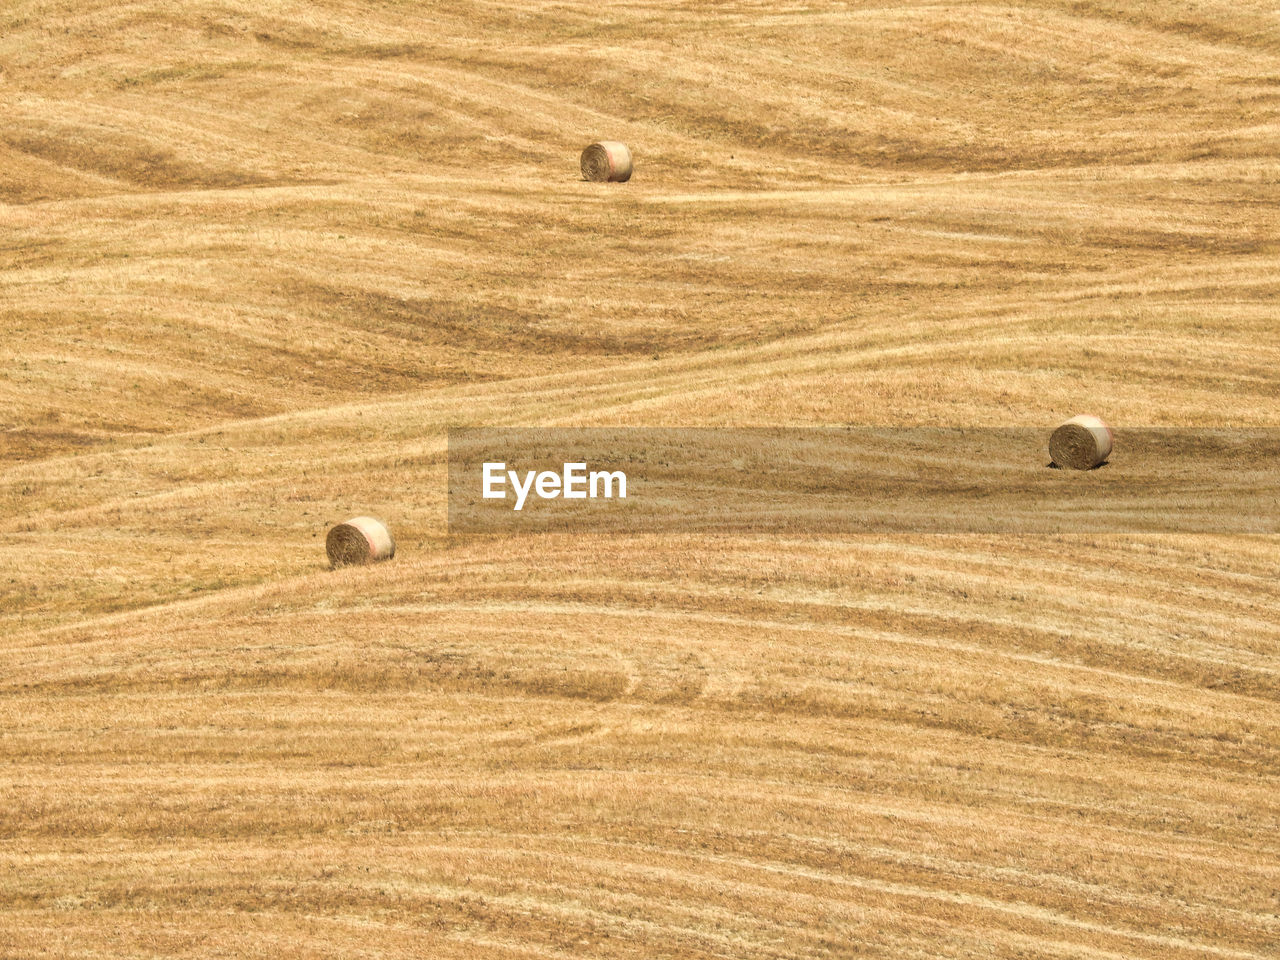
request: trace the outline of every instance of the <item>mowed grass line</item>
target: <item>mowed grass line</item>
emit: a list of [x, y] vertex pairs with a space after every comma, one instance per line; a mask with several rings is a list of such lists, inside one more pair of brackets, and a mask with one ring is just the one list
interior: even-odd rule
[[[1036, 948], [1051, 956], [1089, 949], [1126, 956], [1266, 956], [1274, 862], [1276, 709], [1265, 684], [1246, 695], [1176, 670], [1148, 641], [1178, 642], [1185, 614], [1256, 599], [1258, 591], [1230, 579], [1165, 611], [1136, 601], [1090, 627], [1094, 606], [1063, 605], [1062, 573], [1100, 551], [1123, 577], [1174, 584], [1196, 561], [1171, 538], [1093, 546], [1072, 558], [1060, 542], [1023, 543], [1001, 564], [1026, 571], [1014, 597], [983, 596], [971, 565], [991, 541], [921, 538], [912, 550], [844, 543], [846, 570], [830, 569], [831, 545], [742, 541], [623, 549], [603, 538], [595, 549], [632, 558], [613, 584], [586, 575], [599, 561], [567, 537], [539, 571], [496, 545], [334, 577], [321, 597], [302, 581], [203, 601], [205, 614], [160, 608], [49, 634], [48, 641], [6, 654], [10, 690], [8, 761], [23, 772], [8, 793], [9, 829], [54, 858], [18, 885], [25, 910], [72, 896], [107, 916], [141, 907], [198, 918], [230, 902], [293, 915], [355, 910], [377, 917], [389, 950], [406, 927], [434, 936], [558, 943], [567, 930], [596, 949], [626, 955], [660, 941], [681, 952], [816, 955], [832, 943], [894, 931], [894, 950]], [[85, 870], [89, 883], [69, 892], [56, 851], [94, 838], [121, 851]], [[1025, 602], [1078, 641], [1027, 655], [1017, 613]], [[1134, 664], [1104, 671], [1080, 661], [1095, 643], [1112, 648], [1101, 662]], [[71, 763], [82, 772], [76, 788], [43, 785]], [[195, 845], [175, 864], [165, 852], [178, 836]], [[227, 851], [250, 861], [218, 880]]]

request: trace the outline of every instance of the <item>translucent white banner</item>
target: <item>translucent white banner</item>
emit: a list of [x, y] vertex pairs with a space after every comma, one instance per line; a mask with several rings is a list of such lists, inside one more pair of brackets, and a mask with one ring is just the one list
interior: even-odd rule
[[1050, 463], [1049, 431], [1015, 428], [458, 428], [449, 431], [449, 525], [456, 534], [562, 531], [776, 532], [781, 533], [874, 532], [1067, 533], [1152, 532], [1280, 533], [1280, 430], [1272, 428], [1115, 428], [1110, 456], [1092, 469], [1074, 469]]

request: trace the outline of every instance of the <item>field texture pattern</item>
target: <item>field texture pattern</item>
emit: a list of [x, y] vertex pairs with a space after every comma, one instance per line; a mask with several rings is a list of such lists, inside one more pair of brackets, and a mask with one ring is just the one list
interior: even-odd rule
[[[1280, 427], [1280, 16], [1273, 2], [810, 3], [532, 0], [6, 0], [0, 7], [0, 958], [656, 958], [960, 960], [1272, 960], [1280, 955], [1280, 548], [1277, 536], [1088, 530], [1058, 535], [572, 533], [449, 538], [445, 436], [451, 427], [991, 426], [1044, 429], [1086, 412], [1122, 427]], [[328, 527], [360, 514], [385, 518], [398, 544], [391, 562], [330, 571], [323, 548]], [[598, 139], [626, 142], [635, 159], [629, 183], [584, 182], [578, 155]], [[1239, 510], [1206, 475], [1197, 508]]]

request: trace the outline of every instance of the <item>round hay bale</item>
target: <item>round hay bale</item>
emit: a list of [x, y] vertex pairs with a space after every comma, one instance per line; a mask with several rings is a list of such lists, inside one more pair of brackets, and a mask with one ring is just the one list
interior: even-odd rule
[[1052, 462], [1061, 468], [1088, 470], [1104, 462], [1112, 451], [1113, 440], [1111, 430], [1100, 418], [1090, 415], [1078, 415], [1065, 422], [1053, 431], [1049, 441], [1049, 450]]
[[626, 182], [631, 177], [633, 169], [631, 152], [624, 143], [613, 141], [600, 141], [592, 144], [583, 150], [580, 160], [580, 169], [585, 180], [596, 182]]
[[395, 555], [395, 542], [385, 524], [372, 517], [362, 516], [353, 518], [332, 528], [326, 536], [326, 549], [331, 566], [335, 568], [347, 565], [362, 565], [389, 559]]

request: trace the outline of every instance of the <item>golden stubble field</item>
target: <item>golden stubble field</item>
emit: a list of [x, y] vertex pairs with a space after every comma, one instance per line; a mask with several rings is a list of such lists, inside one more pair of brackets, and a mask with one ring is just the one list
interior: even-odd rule
[[[0, 19], [0, 957], [1274, 958], [1280, 949], [1280, 547], [1274, 537], [1094, 534], [1069, 536], [591, 536], [450, 540], [444, 520], [447, 425], [1051, 425], [1086, 409], [1126, 426], [1280, 425], [1280, 17], [1266, 3], [778, 4], [9, 0]], [[378, 568], [328, 571], [322, 549], [328, 525], [366, 511], [391, 521], [400, 555]], [[599, 137], [629, 142], [637, 175], [625, 186], [580, 182], [577, 152]]]

